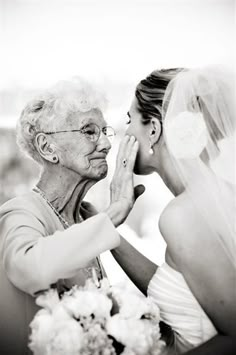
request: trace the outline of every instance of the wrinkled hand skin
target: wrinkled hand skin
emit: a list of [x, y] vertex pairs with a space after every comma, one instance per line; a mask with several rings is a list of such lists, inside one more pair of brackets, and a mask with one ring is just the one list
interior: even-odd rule
[[[137, 197], [139, 197], [145, 190], [143, 185], [140, 185], [134, 188], [133, 175], [133, 171], [139, 145], [133, 136], [125, 136], [121, 142], [118, 153], [116, 163], [116, 167], [112, 181], [110, 186], [111, 198], [111, 203], [112, 217], [115, 222], [115, 225], [118, 225], [124, 222], [132, 208]], [[124, 167], [123, 161], [126, 160], [126, 164]]]

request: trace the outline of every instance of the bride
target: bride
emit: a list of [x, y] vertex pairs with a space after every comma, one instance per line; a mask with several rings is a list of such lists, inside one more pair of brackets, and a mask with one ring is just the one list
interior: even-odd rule
[[[134, 99], [128, 114], [128, 124], [127, 135], [134, 135], [140, 143], [134, 170], [136, 174], [146, 175], [154, 172], [159, 174], [175, 197], [162, 212], [159, 222], [160, 231], [167, 244], [165, 264], [157, 266], [141, 254], [123, 239], [119, 247], [112, 251], [115, 258], [139, 289], [153, 299], [159, 305], [162, 320], [167, 326], [163, 329], [171, 329], [172, 339], [167, 340], [174, 354], [182, 353], [211, 355], [236, 354], [236, 278], [235, 215], [234, 143], [235, 119], [232, 82], [229, 74], [219, 68], [205, 68], [188, 70], [176, 69], [158, 70], [153, 72], [137, 86]], [[129, 158], [122, 150], [118, 155], [118, 164], [123, 164], [122, 168], [126, 169]], [[119, 183], [119, 175], [115, 173], [111, 186], [112, 191]]]

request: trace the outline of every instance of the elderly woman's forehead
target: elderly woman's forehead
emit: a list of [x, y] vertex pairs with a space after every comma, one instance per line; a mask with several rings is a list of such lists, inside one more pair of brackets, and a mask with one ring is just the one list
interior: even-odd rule
[[66, 118], [66, 123], [72, 125], [81, 125], [86, 124], [92, 122], [97, 123], [101, 123], [105, 122], [103, 115], [103, 113], [98, 109], [93, 109], [87, 112], [76, 112], [70, 115]]

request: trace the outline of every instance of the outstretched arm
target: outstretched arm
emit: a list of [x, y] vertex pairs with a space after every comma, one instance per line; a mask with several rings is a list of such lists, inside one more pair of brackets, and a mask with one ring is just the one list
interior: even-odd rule
[[47, 235], [47, 231], [40, 219], [35, 216], [36, 210], [30, 211], [28, 205], [26, 209], [22, 204], [21, 209], [17, 208], [17, 203], [13, 204], [11, 211], [2, 212], [2, 218], [0, 218], [0, 227], [2, 240], [1, 251], [1, 257], [8, 277], [14, 285], [23, 291], [32, 295], [36, 295], [40, 291], [45, 290], [62, 278], [69, 278], [75, 276], [79, 269], [85, 267], [89, 261], [101, 253], [107, 250], [118, 246], [120, 241], [118, 233], [105, 213], [101, 213], [79, 224], [75, 224], [66, 230], [53, 232], [53, 234]]
[[121, 236], [121, 241], [119, 246], [111, 251], [112, 254], [121, 267], [134, 284], [138, 287], [140, 291], [146, 295], [147, 293], [148, 285], [157, 268], [157, 265], [151, 261], [136, 249]]

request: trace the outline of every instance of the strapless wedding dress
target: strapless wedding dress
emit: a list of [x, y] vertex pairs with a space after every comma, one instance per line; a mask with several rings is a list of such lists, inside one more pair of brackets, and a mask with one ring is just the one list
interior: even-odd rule
[[181, 354], [203, 343], [213, 337], [217, 332], [214, 326], [190, 290], [182, 274], [171, 267], [165, 262], [161, 267], [159, 267], [150, 282], [148, 289], [148, 296], [158, 305], [160, 312], [161, 320], [170, 326], [174, 332], [174, 342], [173, 347], [176, 354]]

